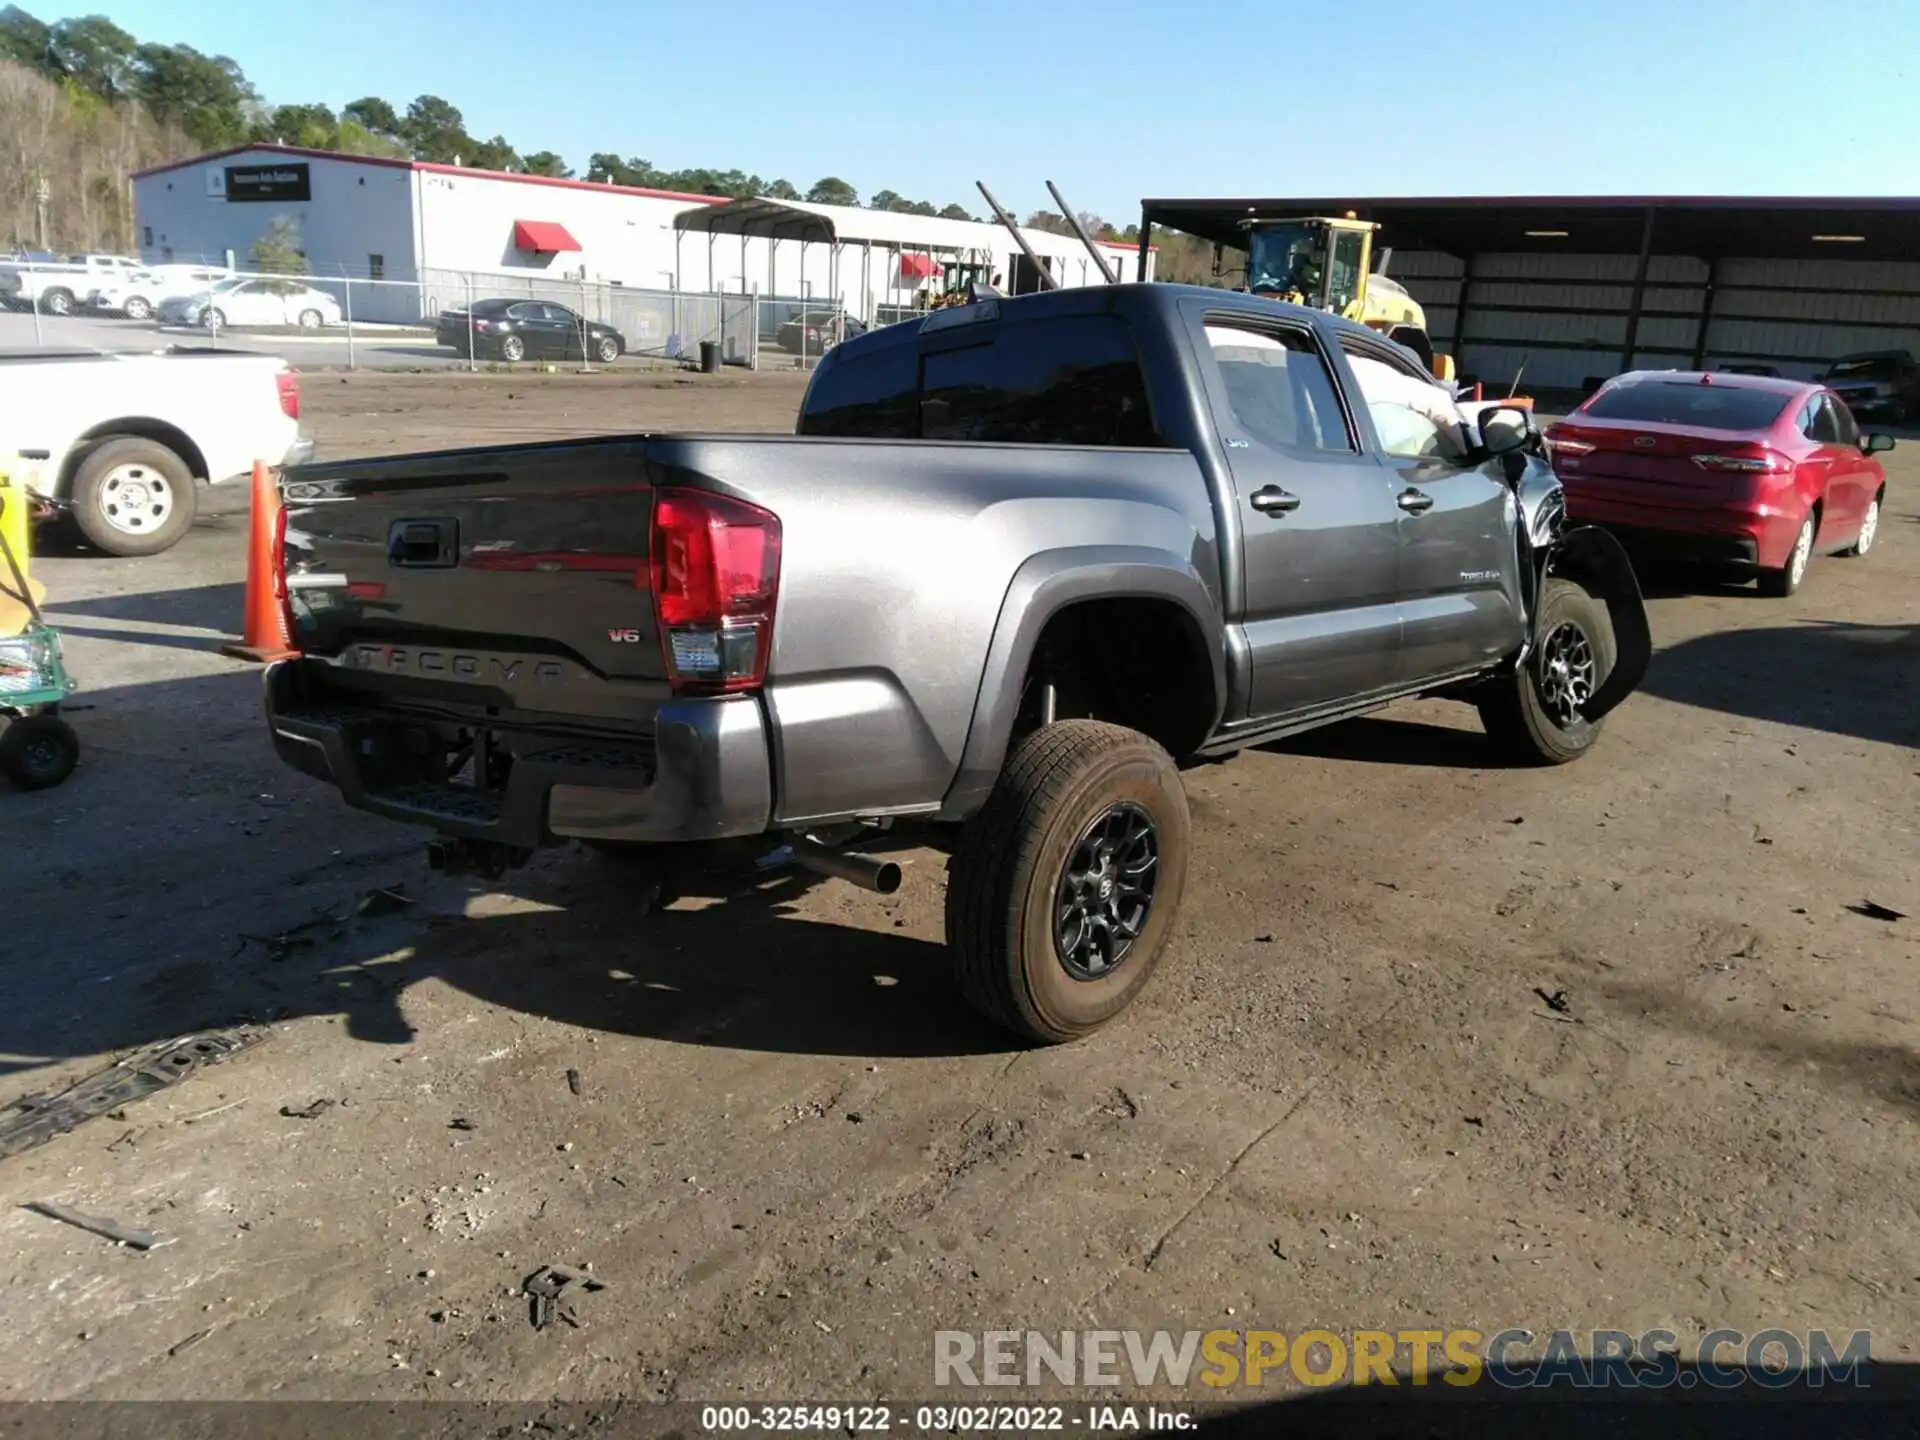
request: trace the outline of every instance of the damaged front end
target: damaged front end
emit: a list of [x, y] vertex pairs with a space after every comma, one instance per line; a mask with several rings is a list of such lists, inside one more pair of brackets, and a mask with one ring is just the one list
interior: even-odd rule
[[[1644, 679], [1651, 657], [1651, 635], [1642, 596], [1629, 556], [1615, 536], [1598, 526], [1568, 523], [1562, 487], [1547, 458], [1543, 442], [1528, 413], [1524, 417], [1525, 441], [1497, 455], [1518, 505], [1520, 529], [1530, 561], [1531, 590], [1527, 597], [1527, 638], [1515, 664], [1526, 664], [1539, 638], [1534, 632], [1547, 579], [1557, 577], [1575, 582], [1606, 606], [1614, 638], [1614, 660], [1606, 678], [1578, 711], [1589, 722], [1597, 722], [1627, 698]], [[1500, 406], [1503, 415], [1521, 412]]]

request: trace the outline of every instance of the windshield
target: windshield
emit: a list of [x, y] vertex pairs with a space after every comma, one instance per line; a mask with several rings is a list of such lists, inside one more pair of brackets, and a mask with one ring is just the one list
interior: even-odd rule
[[1612, 385], [1598, 392], [1579, 413], [1583, 417], [1726, 431], [1753, 431], [1769, 427], [1797, 394], [1788, 391], [1675, 381], [1655, 381]]
[[1297, 294], [1304, 303], [1318, 303], [1326, 264], [1325, 232], [1321, 227], [1304, 221], [1260, 226], [1249, 233], [1248, 288], [1254, 293]]
[[1839, 360], [1832, 365], [1826, 379], [1888, 379], [1897, 377], [1901, 367], [1899, 357], [1888, 355], [1871, 355]]

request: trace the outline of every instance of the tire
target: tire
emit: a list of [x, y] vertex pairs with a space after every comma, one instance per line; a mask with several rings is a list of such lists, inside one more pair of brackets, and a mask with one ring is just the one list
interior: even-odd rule
[[63, 287], [52, 287], [42, 293], [38, 301], [38, 306], [43, 313], [55, 316], [70, 316], [74, 309], [74, 297], [71, 291]]
[[506, 335], [499, 343], [499, 350], [502, 359], [509, 362], [517, 362], [524, 359], [526, 354], [526, 343], [519, 335]]
[[300, 312], [297, 321], [298, 327], [304, 330], [315, 330], [323, 327], [325, 322], [322, 313], [315, 309], [307, 309]]
[[[1017, 745], [986, 804], [964, 829], [950, 866], [944, 926], [959, 988], [966, 1000], [997, 1024], [1029, 1039], [1057, 1044], [1087, 1035], [1117, 1016], [1144, 988], [1168, 943], [1184, 883], [1191, 829], [1187, 798], [1172, 760], [1162, 748], [1137, 731], [1092, 721], [1072, 720], [1041, 728]], [[1105, 944], [1092, 943], [1103, 927], [1080, 917], [1072, 933], [1083, 944], [1070, 950], [1055, 931], [1074, 921], [1056, 908], [1074, 902], [1071, 871], [1079, 871], [1088, 889], [1077, 899], [1104, 916]], [[1127, 884], [1112, 881], [1131, 872], [1143, 883], [1145, 905], [1129, 904]], [[1134, 933], [1115, 956], [1112, 941], [1116, 917]], [[1118, 850], [1103, 863], [1093, 863], [1103, 840]]]
[[142, 321], [152, 318], [153, 308], [150, 302], [141, 297], [135, 296], [127, 299], [123, 308], [124, 315], [131, 320]]
[[79, 758], [78, 740], [68, 723], [54, 714], [26, 716], [10, 723], [0, 735], [0, 769], [19, 790], [40, 790], [59, 785], [71, 775]]
[[600, 361], [605, 364], [612, 364], [617, 361], [622, 353], [620, 343], [611, 336], [603, 336], [596, 341], [597, 355]]
[[226, 328], [228, 323], [222, 311], [211, 307], [202, 313], [201, 324], [209, 329]]
[[1778, 569], [1763, 569], [1758, 575], [1758, 588], [1761, 594], [1773, 598], [1786, 598], [1797, 592], [1803, 581], [1811, 556], [1817, 530], [1817, 519], [1813, 511], [1804, 517], [1785, 565]]
[[85, 453], [75, 474], [71, 490], [74, 519], [88, 541], [104, 552], [121, 557], [154, 555], [173, 547], [192, 525], [197, 505], [194, 478], [184, 459], [157, 441], [125, 437], [99, 443]]
[[1598, 738], [1605, 721], [1590, 722], [1570, 711], [1587, 700], [1611, 672], [1616, 652], [1611, 624], [1604, 604], [1574, 581], [1552, 577], [1545, 582], [1536, 633], [1539, 638], [1526, 663], [1511, 673], [1487, 682], [1476, 703], [1485, 730], [1497, 751], [1519, 763], [1549, 765], [1567, 764], [1585, 754]]
[[1881, 508], [1884, 498], [1884, 490], [1873, 496], [1863, 517], [1860, 533], [1854, 544], [1840, 553], [1846, 557], [1855, 558], [1866, 555], [1872, 547], [1877, 536]]

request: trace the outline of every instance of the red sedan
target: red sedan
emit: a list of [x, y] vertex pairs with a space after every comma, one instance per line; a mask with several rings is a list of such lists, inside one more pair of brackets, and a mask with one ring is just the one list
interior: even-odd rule
[[1891, 436], [1861, 433], [1844, 403], [1819, 384], [1751, 375], [1665, 371], [1628, 373], [1610, 381], [1546, 434], [1571, 518], [1606, 526], [1641, 553], [1700, 562], [1757, 577], [1763, 593], [1784, 597], [1798, 589], [1813, 553], [1865, 554], [1875, 539], [1885, 490], [1885, 474], [1875, 455], [1893, 447]]

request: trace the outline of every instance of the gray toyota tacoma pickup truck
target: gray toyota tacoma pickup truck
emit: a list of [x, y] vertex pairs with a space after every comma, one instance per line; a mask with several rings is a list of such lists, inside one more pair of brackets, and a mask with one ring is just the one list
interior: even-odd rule
[[1574, 760], [1645, 672], [1650, 639], [1631, 565], [1604, 532], [1564, 525], [1558, 489], [1525, 410], [1459, 405], [1405, 350], [1358, 324], [1244, 295], [1175, 285], [1121, 285], [977, 302], [852, 338], [821, 361], [793, 436], [635, 435], [308, 465], [286, 472], [279, 572], [299, 657], [270, 667], [265, 684], [273, 745], [288, 764], [337, 787], [349, 805], [432, 830], [437, 863], [493, 875], [556, 842], [646, 848], [756, 835], [802, 865], [886, 889], [899, 867], [844, 848], [852, 838], [909, 821], [949, 849], [946, 931], [960, 992], [995, 1020], [1036, 1040], [1070, 1040], [1110, 1020], [1139, 992], [1169, 941], [1188, 863], [1191, 823], [1178, 767], [1420, 695], [1476, 704], [1495, 750], [1521, 764]]

